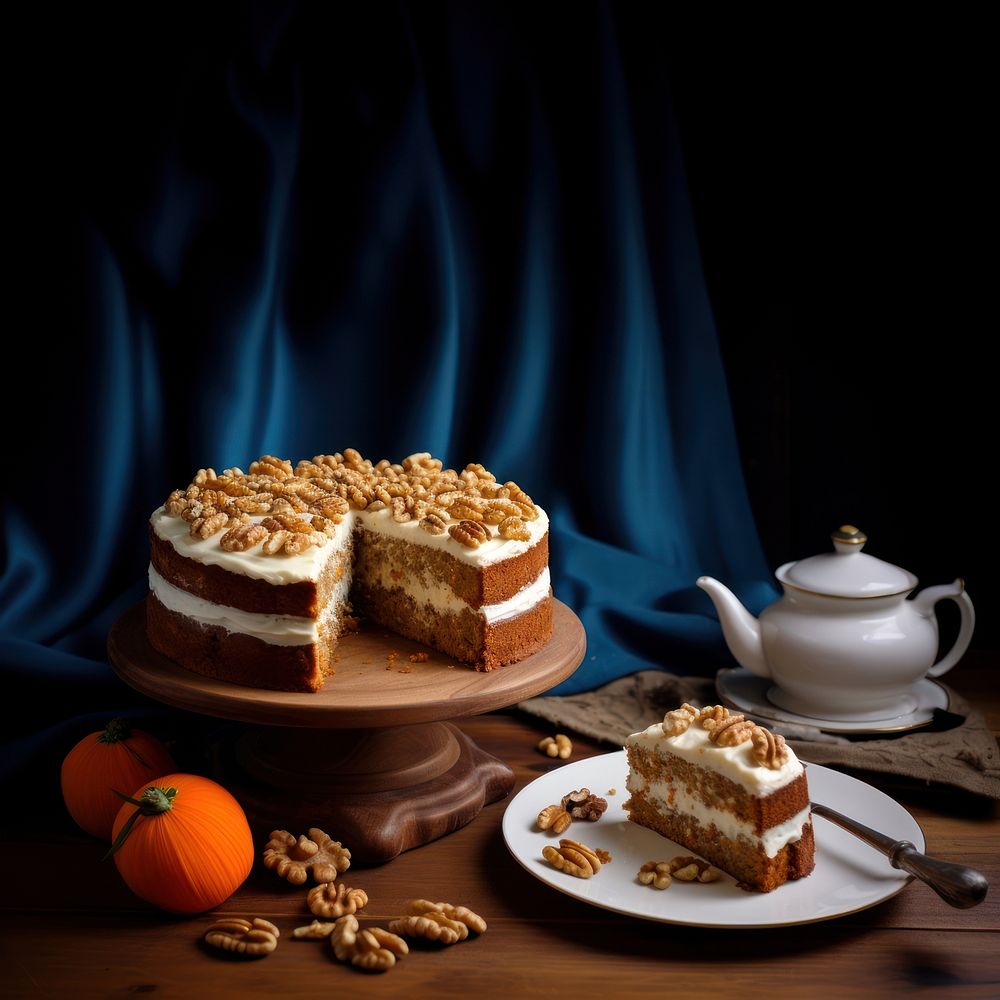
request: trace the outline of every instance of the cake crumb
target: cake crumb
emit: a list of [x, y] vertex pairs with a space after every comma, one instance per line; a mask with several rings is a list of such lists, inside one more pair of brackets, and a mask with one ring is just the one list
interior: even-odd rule
[[425, 662], [430, 659], [430, 654], [427, 652], [417, 652], [409, 655], [409, 660], [414, 663]]
[[412, 673], [412, 669], [409, 665], [405, 665], [397, 671], [401, 673], [406, 674]]

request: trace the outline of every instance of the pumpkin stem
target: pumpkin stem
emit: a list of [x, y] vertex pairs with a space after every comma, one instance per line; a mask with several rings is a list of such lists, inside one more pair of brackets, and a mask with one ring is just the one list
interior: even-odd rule
[[126, 719], [120, 717], [110, 720], [104, 730], [97, 738], [99, 743], [114, 744], [131, 736], [131, 728]]
[[127, 741], [132, 735], [131, 727], [126, 719], [117, 716], [109, 722], [102, 733], [97, 736], [97, 742], [112, 745], [121, 743], [128, 753], [139, 763], [148, 769], [150, 765]]
[[173, 800], [177, 793], [177, 789], [172, 787], [165, 789], [151, 786], [145, 789], [140, 799], [135, 799], [116, 790], [112, 789], [117, 796], [138, 807], [134, 813], [129, 817], [112, 846], [102, 860], [106, 860], [117, 852], [127, 839], [140, 815], [150, 817], [154, 817], [168, 811], [173, 808]]

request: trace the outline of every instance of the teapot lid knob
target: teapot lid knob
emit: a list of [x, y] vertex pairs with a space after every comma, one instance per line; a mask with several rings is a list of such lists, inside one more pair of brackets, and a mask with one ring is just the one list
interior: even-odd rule
[[866, 534], [852, 524], [845, 524], [831, 534], [836, 551], [844, 553], [853, 552], [860, 552], [867, 540]]

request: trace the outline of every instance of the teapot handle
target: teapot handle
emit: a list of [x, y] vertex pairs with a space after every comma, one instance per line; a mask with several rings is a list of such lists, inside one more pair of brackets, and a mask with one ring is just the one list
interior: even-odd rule
[[958, 604], [961, 617], [960, 631], [950, 651], [928, 671], [927, 676], [932, 677], [940, 677], [954, 667], [965, 652], [971, 640], [975, 623], [975, 614], [973, 605], [962, 580], [955, 581], [962, 588], [956, 593], [942, 593], [940, 599], [947, 598], [953, 600]]

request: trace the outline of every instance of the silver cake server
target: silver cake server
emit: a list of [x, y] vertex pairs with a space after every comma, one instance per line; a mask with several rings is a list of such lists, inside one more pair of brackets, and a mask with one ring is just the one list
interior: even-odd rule
[[990, 885], [982, 873], [969, 867], [942, 861], [918, 852], [913, 843], [905, 840], [894, 840], [826, 806], [813, 802], [811, 806], [812, 813], [831, 821], [888, 857], [891, 865], [923, 881], [951, 906], [958, 908], [967, 908], [980, 904], [985, 898]]

